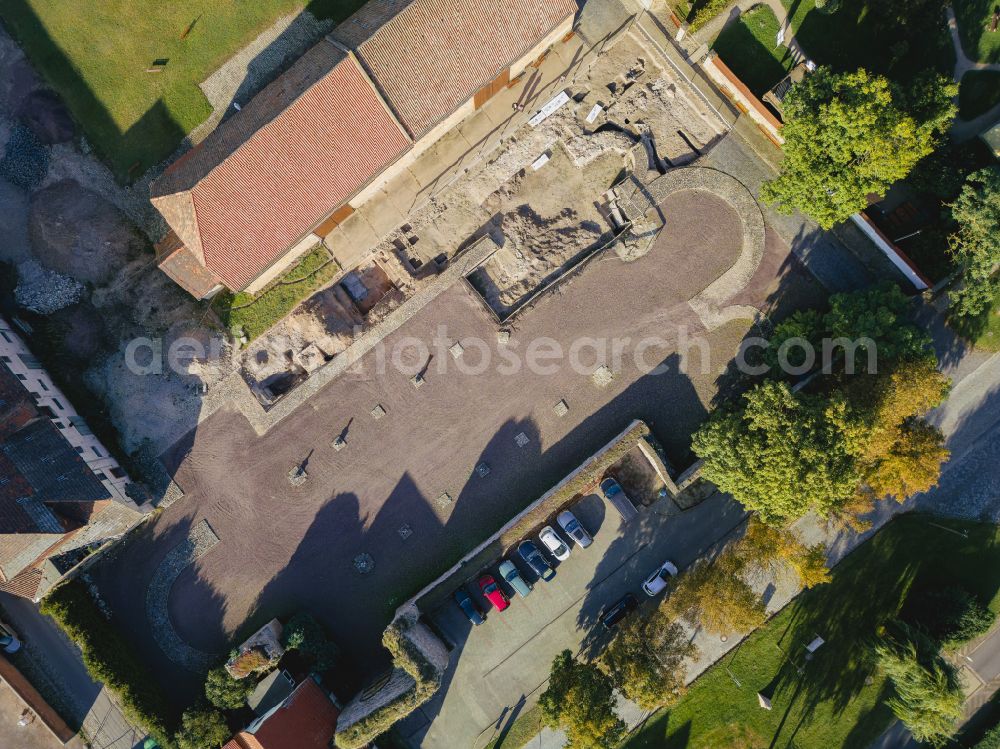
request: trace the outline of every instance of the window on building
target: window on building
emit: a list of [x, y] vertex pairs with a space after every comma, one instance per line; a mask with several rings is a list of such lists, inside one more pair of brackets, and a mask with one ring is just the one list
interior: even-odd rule
[[37, 370], [43, 368], [38, 359], [29, 353], [19, 353], [18, 356], [22, 362], [28, 369]]
[[58, 410], [64, 410], [64, 407], [58, 399], [52, 397], [52, 401], [55, 406]]
[[92, 432], [82, 417], [78, 415], [70, 416], [70, 423], [83, 435], [91, 435]]
[[49, 388], [43, 380], [39, 379], [38, 383], [42, 390], [45, 391], [49, 391]]
[[108, 469], [114, 478], [124, 478], [126, 475], [125, 471], [119, 466], [113, 466]]
[[11, 343], [12, 343], [12, 339], [8, 332], [4, 330], [0, 330], [0, 337], [2, 337], [6, 342]]
[[104, 457], [101, 452], [97, 446], [92, 446], [92, 450], [94, 454], [98, 457]]

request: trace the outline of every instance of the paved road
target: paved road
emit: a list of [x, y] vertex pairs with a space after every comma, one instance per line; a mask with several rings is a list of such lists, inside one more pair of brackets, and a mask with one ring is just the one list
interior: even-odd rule
[[141, 744], [146, 734], [131, 725], [125, 718], [107, 690], [91, 679], [84, 666], [78, 649], [64, 636], [51, 619], [40, 614], [35, 604], [25, 599], [0, 593], [0, 602], [11, 624], [24, 641], [25, 656], [31, 658], [35, 672], [29, 675], [34, 681], [47, 680], [47, 685], [35, 685], [45, 694], [57, 692], [62, 704], [54, 705], [73, 728], [81, 727], [95, 749], [130, 749]]
[[[957, 382], [947, 401], [929, 416], [945, 433], [953, 456], [944, 466], [938, 487], [916, 499], [916, 508], [971, 519], [1000, 522], [1000, 354], [984, 359], [983, 355], [967, 351], [965, 355], [944, 368]], [[986, 682], [1000, 674], [1000, 629], [978, 647], [973, 658], [975, 670]], [[913, 749], [918, 746], [903, 725], [896, 722], [872, 745], [871, 749]], [[937, 332], [934, 337], [940, 354], [943, 344], [948, 344], [944, 334]]]

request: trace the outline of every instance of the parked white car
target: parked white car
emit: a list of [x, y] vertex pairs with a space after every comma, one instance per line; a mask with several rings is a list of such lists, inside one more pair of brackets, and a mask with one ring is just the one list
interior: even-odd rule
[[570, 554], [570, 549], [562, 540], [551, 526], [546, 526], [539, 532], [539, 539], [548, 551], [558, 560], [563, 561], [569, 558]]
[[557, 523], [576, 544], [582, 548], [585, 549], [591, 545], [593, 541], [591, 536], [573, 514], [571, 511], [563, 511], [557, 517]]
[[678, 569], [672, 561], [667, 560], [654, 572], [645, 581], [642, 586], [645, 593], [650, 596], [655, 596], [662, 592], [667, 588], [669, 579], [678, 574]]

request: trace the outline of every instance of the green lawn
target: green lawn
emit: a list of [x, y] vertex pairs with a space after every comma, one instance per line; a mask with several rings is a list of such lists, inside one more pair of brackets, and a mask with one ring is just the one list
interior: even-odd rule
[[745, 13], [735, 22], [726, 27], [715, 41], [713, 47], [724, 62], [758, 98], [783, 78], [792, 65], [791, 57], [785, 46], [777, 46], [776, 39], [780, 26], [772, 10], [766, 6], [759, 6]]
[[545, 724], [540, 708], [537, 703], [530, 708], [520, 713], [509, 727], [506, 722], [503, 727], [489, 743], [485, 745], [484, 749], [521, 749], [526, 746], [530, 740], [537, 736]]
[[966, 72], [962, 79], [959, 94], [959, 114], [962, 119], [972, 119], [986, 112], [1000, 102], [1000, 72], [992, 71], [973, 71]]
[[808, 56], [817, 63], [828, 65], [839, 71], [852, 71], [862, 67], [872, 72], [887, 75], [903, 83], [910, 81], [914, 72], [931, 66], [950, 75], [954, 62], [954, 53], [943, 15], [933, 34], [920, 34], [908, 44], [907, 51], [895, 65], [891, 58], [893, 44], [905, 41], [899, 38], [888, 40], [872, 24], [870, 5], [883, 0], [842, 0], [840, 9], [831, 15], [815, 9], [814, 0], [782, 0], [782, 4], [792, 13], [791, 26], [798, 41]]
[[225, 326], [235, 334], [245, 333], [248, 339], [252, 340], [268, 330], [307, 297], [330, 281], [341, 270], [321, 243], [305, 256], [276, 282], [255, 296], [242, 292], [237, 294], [223, 293], [218, 295], [212, 304]]
[[[672, 709], [656, 714], [626, 745], [632, 749], [712, 749], [716, 747], [826, 749], [866, 747], [893, 719], [884, 701], [892, 691], [884, 676], [874, 668], [868, 644], [885, 621], [896, 615], [912, 588], [962, 586], [997, 610], [1000, 604], [1000, 528], [994, 525], [945, 520], [922, 514], [908, 514], [898, 518], [834, 569], [831, 583], [806, 592], [695, 682], [686, 696]], [[803, 661], [803, 647], [817, 634], [827, 640], [811, 662]], [[758, 707], [757, 691], [773, 691], [771, 712]], [[805, 667], [802, 677], [786, 659], [783, 650]], [[968, 540], [938, 526], [968, 532]]]
[[[19, 41], [35, 67], [64, 100], [91, 143], [120, 179], [133, 178], [170, 155], [185, 135], [209, 116], [210, 106], [197, 85], [283, 14], [300, 11], [302, 0], [92, 0], [83, 4], [61, 0], [4, 0], [0, 5], [0, 19]], [[363, 4], [363, 0], [320, 0], [308, 6], [315, 14], [341, 19]], [[160, 74], [145, 72], [156, 59], [168, 61]]]
[[953, 5], [958, 23], [959, 33], [964, 51], [970, 59], [985, 62], [1000, 62], [1000, 30], [993, 32], [988, 31], [994, 9], [998, 6], [997, 0], [954, 0]]

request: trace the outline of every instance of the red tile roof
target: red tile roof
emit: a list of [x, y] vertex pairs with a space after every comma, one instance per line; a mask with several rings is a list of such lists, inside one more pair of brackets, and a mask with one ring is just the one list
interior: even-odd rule
[[453, 112], [508, 66], [525, 55], [549, 33], [579, 9], [576, 0], [372, 0], [334, 30], [333, 36], [346, 46], [354, 49], [411, 135], [418, 137]]
[[152, 186], [153, 201], [189, 251], [232, 290], [242, 290], [279, 258], [315, 224], [398, 158], [410, 144], [355, 61], [326, 39], [309, 50], [299, 61], [164, 173]]
[[242, 731], [227, 743], [223, 749], [329, 749], [336, 730], [336, 725], [340, 712], [327, 695], [311, 678], [306, 678], [282, 704], [269, 714], [253, 732]]

